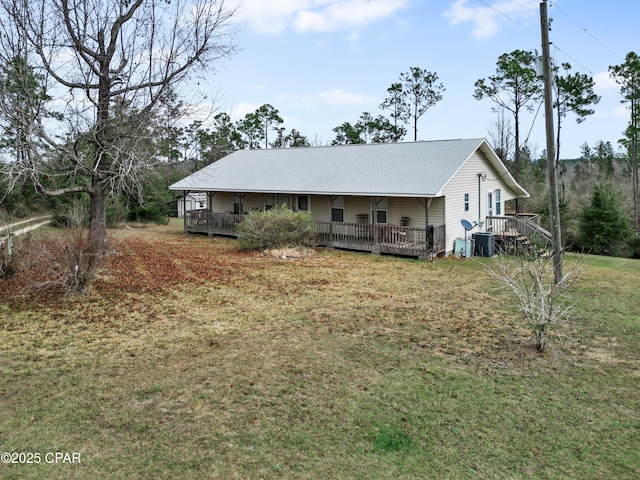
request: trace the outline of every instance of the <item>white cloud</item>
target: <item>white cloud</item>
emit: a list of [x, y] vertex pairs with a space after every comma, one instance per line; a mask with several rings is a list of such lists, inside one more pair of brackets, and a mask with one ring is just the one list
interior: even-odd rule
[[351, 42], [354, 42], [358, 40], [360, 37], [360, 33], [356, 30], [355, 30], [348, 36], [348, 40]]
[[616, 108], [612, 111], [610, 112], [610, 116], [614, 118], [619, 119], [628, 120], [630, 117], [630, 113], [628, 104], [621, 104]]
[[238, 7], [236, 20], [242, 22], [246, 22], [252, 30], [258, 33], [275, 35], [280, 33], [287, 28], [291, 24], [296, 13], [302, 9], [310, 8], [312, 0], [274, 0], [270, 1], [258, 0], [236, 0]]
[[237, 19], [241, 22], [246, 22], [253, 31], [257, 33], [276, 35], [290, 29], [300, 33], [313, 32], [327, 32], [346, 29], [362, 28], [379, 20], [390, 17], [402, 9], [408, 6], [409, 0], [273, 0], [269, 2], [262, 0], [236, 0], [239, 4]]
[[319, 93], [317, 97], [320, 102], [325, 103], [329, 105], [338, 107], [349, 106], [366, 105], [372, 102], [379, 102], [380, 100], [370, 95], [348, 92], [341, 89], [334, 89], [328, 90]]
[[498, 33], [501, 24], [508, 20], [509, 18], [516, 22], [529, 18], [537, 14], [539, 10], [539, 0], [501, 0], [495, 1], [489, 6], [470, 6], [468, 0], [456, 0], [443, 15], [448, 19], [451, 25], [456, 25], [466, 23], [472, 23], [472, 36], [479, 39], [484, 39], [489, 38]]
[[608, 70], [594, 74], [593, 79], [595, 83], [594, 90], [601, 95], [605, 95], [614, 91], [619, 93], [620, 87], [613, 78], [610, 74]]
[[262, 104], [247, 102], [241, 102], [233, 106], [231, 111], [229, 115], [233, 121], [237, 121], [244, 118], [248, 113], [252, 113], [256, 111]]
[[297, 107], [309, 110], [314, 110], [320, 107], [330, 106], [338, 108], [341, 107], [364, 106], [370, 105], [373, 103], [377, 105], [380, 101], [379, 98], [364, 94], [349, 92], [342, 89], [331, 89], [312, 94], [298, 95], [282, 95], [279, 100], [293, 107]]

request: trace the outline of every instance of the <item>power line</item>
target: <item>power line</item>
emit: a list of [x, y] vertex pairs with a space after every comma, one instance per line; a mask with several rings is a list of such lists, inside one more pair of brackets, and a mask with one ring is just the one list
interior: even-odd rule
[[624, 61], [624, 59], [593, 34], [585, 27], [583, 26], [577, 21], [562, 9], [558, 6], [554, 4], [551, 5], [563, 14], [581, 29], [594, 40], [598, 43], [617, 58]]
[[487, 3], [483, 0], [476, 0], [488, 8], [494, 11], [505, 18], [521, 28], [531, 33], [537, 37], [538, 35], [537, 33], [530, 29], [526, 26], [520, 23], [506, 14], [499, 10], [493, 6]]
[[[559, 11], [602, 46], [616, 57], [624, 61], [620, 56], [591, 33], [568, 14], [554, 3], [552, 6]], [[593, 71], [560, 48], [554, 43], [552, 43], [554, 49], [562, 53], [571, 60], [584, 69], [593, 76], [595, 75]], [[623, 96], [617, 87], [611, 84], [607, 79], [602, 78], [599, 80], [609, 88], [617, 93], [621, 96]]]
[[[516, 25], [539, 38], [539, 34], [530, 29], [497, 8], [489, 4], [484, 0], [476, 0], [481, 4], [497, 13]], [[596, 37], [558, 6], [554, 3], [551, 5], [562, 13], [586, 33], [616, 57], [625, 61], [621, 57]], [[560, 52], [576, 64], [580, 66], [594, 77], [595, 73], [589, 68], [552, 42], [552, 45], [556, 51]], [[603, 83], [620, 95], [622, 95], [619, 89], [606, 80], [601, 79], [602, 83]]]

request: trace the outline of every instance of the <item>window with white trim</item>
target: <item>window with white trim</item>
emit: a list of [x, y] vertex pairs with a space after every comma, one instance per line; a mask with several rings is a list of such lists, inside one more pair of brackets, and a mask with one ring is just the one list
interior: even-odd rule
[[464, 212], [469, 211], [470, 207], [470, 197], [469, 193], [465, 193], [464, 196]]
[[310, 196], [308, 195], [299, 195], [296, 200], [296, 207], [298, 211], [310, 212]]
[[495, 212], [496, 216], [500, 216], [502, 211], [501, 196], [501, 190], [496, 188], [495, 193]]

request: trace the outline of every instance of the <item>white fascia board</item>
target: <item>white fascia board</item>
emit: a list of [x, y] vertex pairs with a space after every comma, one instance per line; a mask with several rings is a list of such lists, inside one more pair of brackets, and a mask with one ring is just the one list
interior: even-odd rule
[[[288, 190], [244, 189], [216, 188], [214, 189], [198, 188], [197, 192], [219, 192], [242, 193], [273, 194], [311, 195], [340, 196], [363, 196], [407, 198], [427, 198], [441, 196], [440, 192], [435, 194], [423, 193], [409, 193], [405, 192], [401, 193], [385, 192], [360, 192], [356, 193], [352, 192], [330, 191], [308, 191]], [[179, 187], [169, 188], [171, 190], [181, 191], [189, 189]], [[194, 189], [189, 191], [196, 191], [195, 187]]]

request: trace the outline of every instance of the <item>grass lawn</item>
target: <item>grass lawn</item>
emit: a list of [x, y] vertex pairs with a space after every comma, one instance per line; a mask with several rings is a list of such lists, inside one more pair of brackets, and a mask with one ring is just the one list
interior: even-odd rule
[[[575, 313], [572, 323], [557, 327], [545, 354], [538, 354], [510, 295], [486, 273], [483, 265], [492, 259], [420, 261], [339, 251], [319, 251], [311, 257], [285, 259], [238, 251], [235, 239], [183, 236], [178, 221], [168, 226], [114, 231], [115, 251], [87, 298], [61, 298], [57, 290], [34, 290], [27, 285], [38, 279], [38, 266], [0, 283], [0, 452], [40, 452], [40, 464], [0, 464], [0, 479], [187, 479], [640, 479], [640, 261], [587, 256], [581, 282], [574, 293]], [[47, 452], [76, 453], [81, 463], [52, 462]]]

